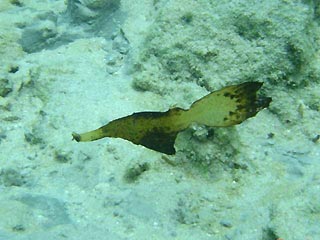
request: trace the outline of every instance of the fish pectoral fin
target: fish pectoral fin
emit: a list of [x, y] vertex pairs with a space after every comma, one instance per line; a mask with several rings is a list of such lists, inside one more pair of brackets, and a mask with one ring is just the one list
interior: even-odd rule
[[175, 140], [178, 133], [179, 132], [170, 132], [170, 133], [155, 131], [147, 132], [140, 140], [138, 144], [142, 145], [150, 149], [170, 155], [172, 155], [176, 153], [174, 146]]

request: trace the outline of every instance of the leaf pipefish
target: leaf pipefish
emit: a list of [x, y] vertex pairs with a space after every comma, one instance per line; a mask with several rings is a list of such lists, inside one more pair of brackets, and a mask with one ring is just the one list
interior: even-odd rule
[[106, 137], [120, 138], [128, 140], [135, 144], [144, 146], [150, 149], [170, 155], [175, 154], [174, 142], [178, 133], [186, 129], [193, 123], [201, 124], [206, 126], [215, 127], [226, 127], [239, 124], [245, 120], [254, 116], [262, 109], [268, 107], [272, 99], [268, 97], [257, 96], [257, 92], [261, 87], [263, 83], [259, 82], [245, 82], [240, 84], [228, 86], [216, 91], [212, 92], [196, 101], [192, 104], [188, 110], [176, 107], [164, 112], [138, 112], [128, 116], [116, 119], [101, 127], [95, 130], [80, 134], [72, 133], [73, 139], [79, 142], [94, 141]]

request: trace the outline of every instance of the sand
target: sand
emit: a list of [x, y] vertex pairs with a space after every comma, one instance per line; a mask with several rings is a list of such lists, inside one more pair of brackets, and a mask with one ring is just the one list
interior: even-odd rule
[[[162, 239], [303, 240], [320, 239], [320, 66], [320, 14], [318, 1], [261, 1], [121, 0], [83, 0], [79, 1], [1, 0], [0, 6], [0, 240], [23, 239], [140, 239]], [[142, 111], [163, 111], [176, 106], [186, 108], [197, 99], [224, 86], [246, 81], [264, 81], [261, 94], [274, 98], [270, 106], [242, 124], [228, 128], [210, 128], [203, 126], [193, 126], [178, 135], [175, 146], [177, 151], [175, 156], [168, 156], [120, 139], [108, 138], [93, 142], [79, 143], [72, 141], [71, 132], [85, 132], [101, 126], [114, 119]]]

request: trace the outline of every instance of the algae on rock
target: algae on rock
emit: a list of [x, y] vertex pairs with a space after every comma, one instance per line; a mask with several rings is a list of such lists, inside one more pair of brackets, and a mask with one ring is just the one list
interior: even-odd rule
[[277, 84], [281, 83], [298, 86], [306, 82], [307, 76], [314, 76], [313, 79], [319, 79], [320, 74], [312, 62], [316, 51], [315, 40], [317, 34], [316, 27], [313, 23], [313, 8], [297, 1], [291, 3], [274, 1], [250, 1], [246, 2], [232, 1], [169, 1], [159, 12], [155, 22], [151, 26], [134, 69], [134, 86], [138, 89], [151, 91], [164, 94], [169, 92], [185, 82], [193, 82], [211, 91], [216, 88], [236, 82], [252, 80], [257, 81], [269, 81]]

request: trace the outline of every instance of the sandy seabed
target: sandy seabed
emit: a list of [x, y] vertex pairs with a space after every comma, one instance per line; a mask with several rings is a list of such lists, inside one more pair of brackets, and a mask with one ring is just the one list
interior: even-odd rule
[[[23, 239], [120, 239], [155, 239], [300, 240], [320, 240], [320, 112], [320, 36], [320, 4], [316, 1], [254, 1], [92, 0], [47, 1], [33, 0], [0, 0], [0, 240]], [[273, 97], [270, 107], [242, 124], [228, 128], [209, 128], [202, 126], [193, 126], [179, 135], [176, 141], [177, 155], [168, 156], [120, 139], [108, 138], [93, 142], [79, 143], [72, 141], [71, 133], [92, 130], [114, 119], [142, 111], [164, 111], [175, 106], [186, 108], [194, 101], [212, 91], [227, 85], [246, 81], [263, 81], [262, 94]]]

